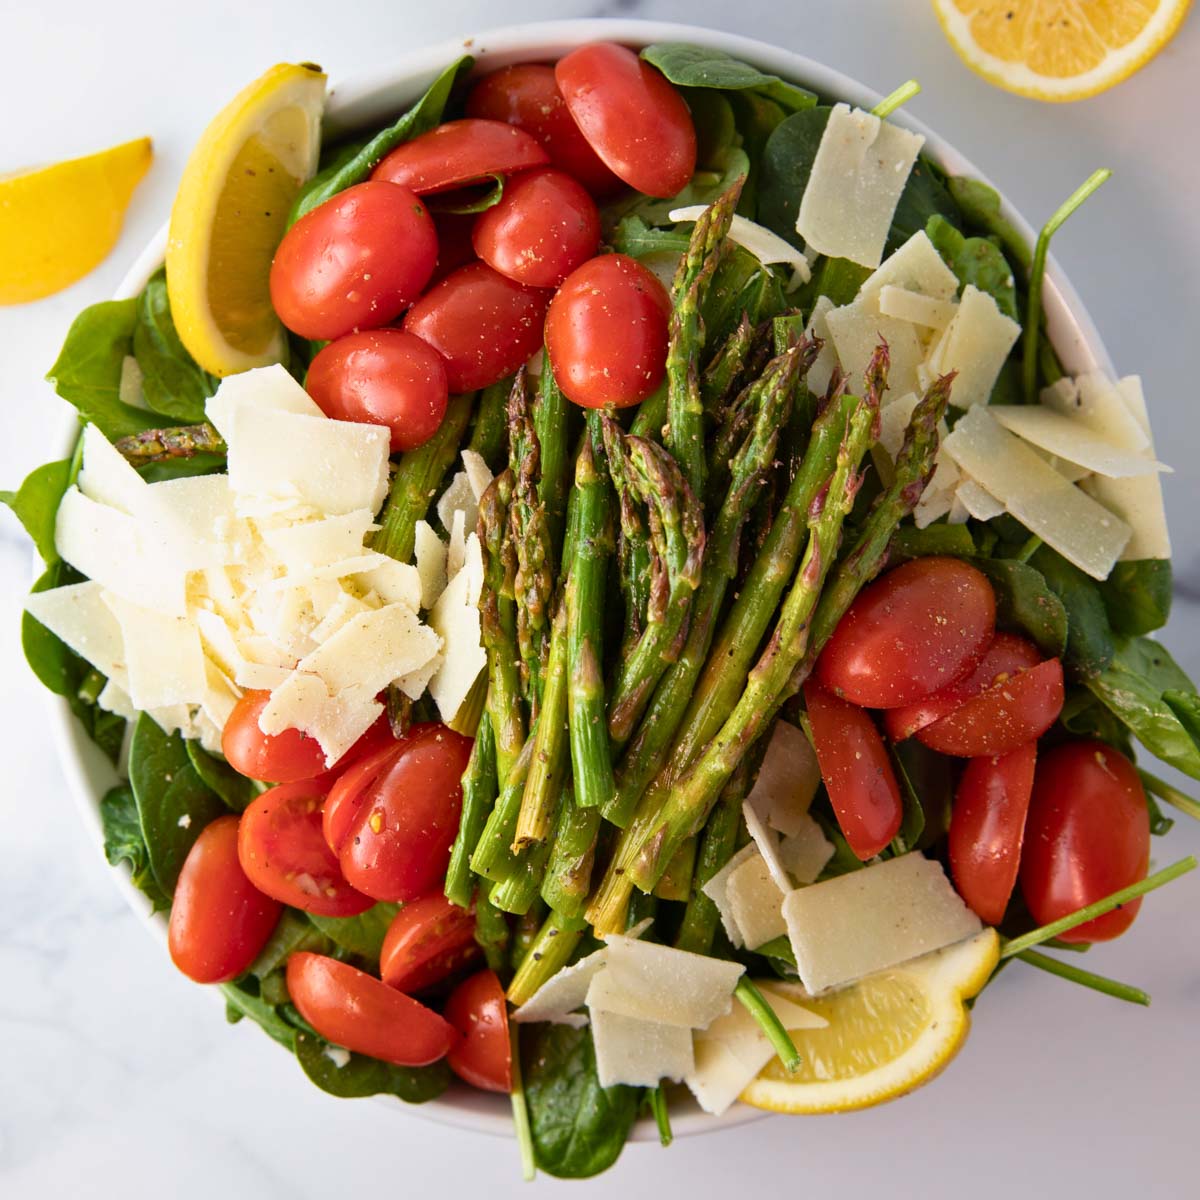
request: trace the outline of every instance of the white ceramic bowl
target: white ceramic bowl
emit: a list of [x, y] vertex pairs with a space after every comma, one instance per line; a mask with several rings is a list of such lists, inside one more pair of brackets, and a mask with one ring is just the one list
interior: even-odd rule
[[[378, 127], [406, 108], [452, 60], [465, 52], [475, 55], [479, 73], [522, 61], [553, 61], [574, 47], [596, 40], [618, 41], [636, 47], [662, 41], [684, 41], [723, 50], [767, 71], [811, 88], [822, 96], [869, 108], [881, 98], [878, 93], [836, 71], [785, 49], [736, 35], [680, 24], [630, 20], [576, 20], [512, 26], [400, 55], [392, 67], [331, 86], [324, 130], [326, 138]], [[117, 779], [110, 763], [90, 741], [61, 698], [51, 697], [55, 733], [67, 781], [100, 854], [104, 843], [97, 802]], [[1100, 367], [1111, 371], [1111, 363], [1093, 323], [1073, 289], [1051, 259], [1048, 269], [1044, 299], [1050, 337], [1067, 371], [1072, 374]], [[456, 1085], [436, 1100], [404, 1109], [448, 1125], [503, 1136], [512, 1134], [508, 1100]], [[720, 1118], [711, 1117], [692, 1106], [673, 1115], [673, 1131], [679, 1137], [736, 1126], [766, 1115], [747, 1106], [736, 1105]], [[901, 110], [892, 120], [926, 136], [925, 152], [950, 173], [986, 179], [967, 158]], [[163, 260], [166, 240], [165, 226], [135, 261], [115, 295], [118, 299], [136, 296]], [[127, 901], [165, 946], [166, 920], [152, 915], [146, 898], [134, 888], [125, 870], [112, 875]], [[1035, 234], [1005, 200], [1004, 212], [1032, 242]], [[633, 1135], [639, 1141], [657, 1137], [650, 1122], [641, 1122]], [[79, 429], [72, 421], [71, 446]]]

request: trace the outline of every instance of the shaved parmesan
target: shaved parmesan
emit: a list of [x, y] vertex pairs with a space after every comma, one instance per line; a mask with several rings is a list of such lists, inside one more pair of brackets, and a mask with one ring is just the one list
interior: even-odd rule
[[353, 580], [360, 587], [375, 594], [384, 605], [399, 604], [416, 612], [420, 606], [421, 594], [421, 583], [418, 571], [410, 564], [401, 563], [385, 555], [373, 554], [367, 562], [366, 569], [355, 569], [352, 573]]
[[[473, 496], [476, 502], [476, 520], [477, 518], [477, 504], [493, 480], [493, 474], [482, 456], [475, 451], [468, 449], [462, 451], [461, 456], [465, 473]], [[470, 526], [471, 530], [476, 529], [473, 521]]]
[[782, 904], [785, 892], [774, 875], [765, 857], [760, 854], [745, 861], [730, 877], [727, 888], [732, 914], [747, 949], [753, 950], [786, 933], [787, 927], [782, 916]]
[[476, 497], [466, 470], [458, 472], [437, 502], [436, 510], [439, 521], [448, 533], [453, 529], [455, 513], [463, 513], [464, 528], [475, 529], [478, 513]]
[[449, 535], [446, 559], [446, 571], [448, 579], [453, 579], [461, 569], [465, 560], [466, 546], [466, 527], [465, 514], [462, 509], [454, 510], [452, 524], [448, 527]]
[[930, 368], [938, 374], [958, 372], [951, 388], [950, 402], [958, 408], [968, 408], [988, 401], [1000, 372], [1021, 331], [1020, 325], [1002, 313], [991, 296], [969, 284], [964, 289], [957, 311], [930, 359]]
[[837, 355], [826, 319], [835, 306], [828, 296], [822, 294], [816, 300], [805, 329], [805, 335], [810, 338], [820, 338], [822, 347], [807, 373], [806, 382], [809, 390], [817, 394], [823, 394], [827, 391], [838, 362]]
[[452, 721], [481, 672], [486, 666], [486, 656], [481, 644], [481, 628], [478, 604], [483, 582], [482, 551], [478, 536], [473, 532], [467, 540], [465, 564], [450, 581], [429, 616], [429, 627], [440, 637], [444, 656], [442, 664], [429, 683], [429, 690], [444, 721]]
[[252, 552], [253, 533], [245, 523], [237, 520], [233, 495], [226, 475], [208, 475], [163, 481], [148, 487], [140, 509], [145, 519], [145, 528], [157, 543], [167, 547], [181, 570], [200, 570], [245, 560]]
[[870, 312], [886, 311], [883, 306], [885, 289], [893, 293], [916, 294], [931, 301], [952, 302], [958, 294], [959, 281], [944, 261], [925, 232], [921, 230], [914, 234], [871, 274], [863, 284], [856, 300]]
[[586, 1018], [575, 1012], [584, 1005], [591, 981], [607, 962], [607, 949], [601, 949], [560, 970], [542, 985], [526, 1003], [515, 1010], [511, 1017], [518, 1023], [545, 1022], [578, 1025], [586, 1024]]
[[315, 643], [322, 644], [339, 631], [353, 618], [371, 610], [365, 602], [349, 593], [341, 592], [312, 630], [310, 636]]
[[813, 995], [845, 984], [972, 936], [983, 926], [956, 893], [939, 864], [916, 853], [910, 853], [789, 893], [783, 903], [783, 912], [802, 984]]
[[880, 291], [878, 298], [878, 309], [881, 314], [934, 330], [939, 332], [947, 327], [956, 313], [957, 305], [950, 301], [936, 299], [886, 284]]
[[1146, 446], [1150, 446], [1151, 428], [1140, 376], [1126, 376], [1117, 382], [1116, 389], [1133, 417], [1146, 436]]
[[263, 542], [277, 555], [285, 569], [303, 572], [337, 563], [362, 554], [364, 538], [374, 528], [372, 511], [361, 509], [346, 513], [262, 531]]
[[433, 607], [437, 599], [445, 589], [447, 581], [447, 548], [430, 525], [423, 519], [415, 524], [415, 546], [414, 555], [421, 588], [420, 607], [427, 610]]
[[104, 590], [98, 582], [87, 581], [29, 594], [25, 602], [25, 610], [71, 649], [126, 691], [127, 674], [121, 627], [111, 609], [104, 601]]
[[834, 854], [834, 846], [826, 837], [821, 827], [813, 817], [806, 813], [802, 824], [792, 833], [781, 840], [778, 851], [779, 859], [791, 879], [798, 885], [811, 884], [817, 879]]
[[[1149, 427], [1145, 426], [1123, 396], [1122, 391], [1135, 389], [1140, 398], [1140, 380], [1134, 375], [1113, 384], [1101, 370], [1080, 376], [1077, 381], [1066, 376], [1042, 391], [1041, 398], [1043, 405], [1071, 420], [1074, 429], [1082, 426], [1108, 444], [1121, 450], [1139, 452], [1147, 450], [1150, 444]], [[1145, 411], [1143, 399], [1139, 406], [1143, 415]]]
[[908, 392], [885, 401], [880, 412], [880, 431], [877, 444], [883, 448], [894, 463], [903, 446], [912, 415], [920, 399], [916, 392]]
[[873, 354], [882, 341], [886, 341], [889, 350], [890, 364], [885, 395], [898, 396], [918, 389], [916, 371], [925, 354], [912, 324], [870, 312], [857, 303], [833, 309], [825, 317], [841, 367], [848, 376], [851, 390], [856, 392], [863, 387], [864, 374]]
[[272, 412], [324, 417], [323, 412], [303, 388], [282, 365], [273, 365], [227, 376], [223, 378], [214, 396], [208, 399], [206, 406], [206, 417], [228, 443], [234, 428], [233, 415], [238, 408], [246, 406]]
[[878, 267], [898, 202], [925, 139], [846, 104], [838, 104], [831, 110], [800, 205], [796, 227], [805, 242], [825, 255], [846, 258], [863, 266]]
[[702, 891], [715, 905], [720, 916], [724, 930], [735, 948], [741, 948], [744, 943], [734, 917], [728, 894], [728, 882], [735, 870], [751, 858], [759, 854], [757, 847], [752, 841], [734, 854], [721, 869], [716, 872], [702, 887]]
[[[783, 263], [796, 269], [800, 281], [807, 282], [811, 279], [811, 268], [805, 255], [773, 231], [736, 213], [732, 218], [728, 234], [729, 240], [740, 245], [751, 253], [764, 265]], [[668, 218], [671, 222], [697, 221], [708, 208], [704, 205], [694, 205], [672, 210]]]
[[428, 687], [430, 682], [442, 667], [445, 657], [441, 651], [421, 667], [397, 678], [393, 684], [410, 699], [414, 701], [419, 700]]
[[654, 1087], [663, 1079], [682, 1081], [694, 1068], [692, 1037], [690, 1030], [609, 1011], [597, 1011], [591, 1016], [598, 1082], [603, 1087], [619, 1085]]
[[1089, 471], [1110, 478], [1123, 478], [1170, 470], [1166, 466], [1143, 455], [1121, 450], [1080, 422], [1051, 409], [1035, 405], [1000, 406], [992, 405], [988, 410], [1003, 426], [1027, 442], [1056, 456], [1077, 464]]
[[132, 515], [138, 512], [148, 490], [148, 485], [95, 425], [90, 423], [85, 426], [82, 437], [82, 462], [77, 482], [80, 491], [90, 499]]
[[127, 693], [110, 677], [97, 697], [97, 705], [101, 708], [123, 718], [128, 721], [133, 722], [137, 720], [138, 712]]
[[119, 623], [123, 640], [128, 682], [124, 685], [135, 707], [146, 710], [194, 701], [205, 693], [208, 687], [204, 656], [199, 635], [192, 622], [142, 607], [116, 595], [108, 595], [105, 600]]
[[960, 481], [955, 495], [962, 503], [971, 517], [983, 521], [990, 521], [1004, 512], [1004, 505], [972, 479], [963, 477]]
[[934, 472], [924, 489], [913, 513], [914, 522], [919, 529], [924, 528], [937, 519], [948, 514], [955, 498], [955, 490], [961, 477], [958, 466], [940, 448], [935, 460]]
[[[779, 835], [773, 830], [768, 828], [764, 820], [747, 801], [743, 803], [743, 819], [754, 843], [780, 889], [787, 890], [792, 886], [778, 855]], [[730, 894], [730, 903], [733, 908], [732, 894]], [[736, 922], [736, 911], [734, 917]]]
[[777, 721], [757, 776], [745, 803], [763, 818], [769, 827], [785, 835], [794, 833], [801, 827], [821, 780], [820, 770], [812, 747], [802, 730], [786, 721]]
[[344, 689], [336, 695], [331, 695], [321, 677], [296, 671], [281, 685], [272, 691], [270, 698], [259, 717], [259, 727], [263, 733], [278, 734], [287, 729], [298, 729], [317, 740], [324, 753], [327, 768], [335, 764], [383, 712], [383, 707], [375, 698], [375, 690], [357, 686]]

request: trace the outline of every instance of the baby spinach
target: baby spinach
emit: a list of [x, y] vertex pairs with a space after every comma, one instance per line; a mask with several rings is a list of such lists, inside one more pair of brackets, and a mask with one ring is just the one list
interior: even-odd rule
[[618, 1158], [635, 1121], [639, 1103], [639, 1090], [629, 1087], [601, 1088], [596, 1073], [595, 1052], [590, 1030], [541, 1023], [522, 1039], [522, 1068], [537, 1165], [550, 1174], [563, 1178], [588, 1178], [608, 1168]]
[[818, 102], [815, 94], [771, 74], [766, 73], [722, 51], [685, 43], [656, 43], [642, 49], [640, 57], [654, 66], [676, 86], [737, 91], [750, 90], [761, 94], [792, 111], [810, 108]]
[[788, 115], [783, 107], [769, 98], [753, 91], [734, 92], [730, 97], [737, 129], [742, 139], [742, 146], [749, 158], [750, 168], [738, 205], [738, 213], [756, 220], [758, 207], [758, 183], [763, 150], [767, 140], [774, 130]]
[[147, 405], [156, 412], [181, 423], [195, 423], [204, 419], [206, 401], [216, 390], [217, 380], [198, 365], [182, 343], [172, 318], [164, 269], [160, 269], [149, 281], [137, 300], [137, 316], [132, 339], [133, 352], [142, 376], [143, 397]]
[[893, 747], [890, 755], [902, 796], [903, 805], [901, 825], [888, 848], [893, 855], [901, 855], [916, 849], [925, 828], [925, 797], [909, 777], [904, 764]]
[[911, 526], [900, 526], [893, 537], [889, 551], [890, 559], [897, 562], [918, 557], [947, 555], [957, 557], [971, 557], [977, 552], [972, 534], [965, 524], [931, 524], [922, 529]]
[[244, 986], [237, 983], [226, 983], [218, 986], [226, 1001], [226, 1019], [231, 1024], [235, 1024], [246, 1016], [257, 1024], [274, 1040], [285, 1046], [290, 1050], [294, 1049], [297, 1036], [297, 1030], [281, 1016], [276, 1007], [267, 1003], [260, 997], [255, 995]]
[[1115, 746], [1129, 757], [1134, 757], [1133, 743], [1129, 730], [1119, 718], [1107, 708], [1086, 688], [1068, 689], [1059, 722], [1073, 736], [1093, 738]]
[[1141, 636], [1159, 629], [1167, 623], [1172, 602], [1172, 569], [1170, 559], [1145, 559], [1117, 563], [1109, 577], [1100, 587], [1107, 614], [1114, 630], [1129, 636]]
[[612, 246], [617, 252], [638, 258], [654, 254], [683, 254], [687, 250], [689, 235], [680, 229], [664, 229], [651, 226], [640, 216], [633, 214], [624, 217], [619, 221], [611, 237]]
[[72, 461], [67, 459], [45, 464], [34, 469], [15, 492], [0, 490], [0, 503], [6, 504], [13, 511], [32, 540], [43, 561], [49, 565], [59, 561], [55, 545], [55, 529], [57, 509], [71, 479]]
[[339, 946], [353, 954], [378, 962], [386, 931], [401, 906], [389, 903], [379, 903], [358, 916], [338, 918], [309, 914], [312, 924]]
[[305, 951], [317, 953], [327, 953], [331, 947], [329, 939], [310, 922], [308, 915], [289, 906], [283, 912], [272, 934], [249, 969], [249, 973], [261, 981], [283, 966], [292, 953]]
[[1000, 311], [1015, 321], [1019, 320], [1015, 283], [1012, 268], [1001, 250], [992, 241], [978, 237], [966, 237], [939, 213], [928, 219], [926, 234], [943, 259], [959, 280], [960, 290], [969, 284], [992, 296]]
[[668, 222], [670, 212], [678, 208], [696, 205], [709, 205], [730, 188], [735, 181], [748, 175], [750, 166], [748, 157], [743, 149], [731, 144], [716, 156], [710, 166], [697, 170], [690, 181], [676, 196], [666, 199], [643, 197], [636, 198], [628, 205], [617, 206], [626, 214], [636, 214], [652, 226]]
[[190, 763], [203, 783], [222, 800], [229, 809], [241, 813], [260, 793], [253, 781], [240, 774], [224, 760], [207, 753], [195, 739], [184, 742]]
[[758, 184], [758, 220], [794, 246], [802, 246], [802, 240], [795, 229], [799, 208], [831, 110], [828, 106], [818, 106], [791, 114], [772, 131], [763, 147]]
[[925, 230], [933, 216], [940, 216], [957, 229], [961, 224], [961, 217], [955, 204], [943, 183], [944, 175], [929, 159], [922, 156], [917, 159], [899, 199], [888, 238], [885, 255], [892, 252], [916, 233]]
[[871, 273], [869, 269], [843, 258], [832, 257], [822, 257], [817, 260], [810, 282], [800, 294], [800, 304], [809, 311], [818, 297], [824, 295], [836, 306], [848, 305], [854, 301], [862, 285]]
[[[446, 1090], [451, 1078], [451, 1072], [444, 1062], [417, 1068], [396, 1066], [361, 1054], [342, 1051], [319, 1037], [303, 1031], [296, 1031], [294, 1039], [295, 1055], [306, 1076], [323, 1091], [340, 1098], [358, 1098], [381, 1094], [394, 1095], [407, 1102], [422, 1103], [435, 1098]], [[331, 1050], [340, 1057], [340, 1053], [349, 1053], [349, 1059], [341, 1067], [330, 1054]]]
[[[944, 756], [930, 750], [911, 737], [892, 748], [892, 756], [902, 788], [906, 793], [905, 814], [900, 833], [908, 849], [925, 849], [943, 839], [949, 827], [954, 790], [954, 770], [952, 762]], [[909, 811], [914, 802], [921, 813], [919, 820]]]
[[1040, 572], [1051, 589], [1063, 603], [1068, 617], [1068, 631], [1064, 665], [1072, 676], [1084, 682], [1095, 677], [1106, 669], [1115, 651], [1114, 638], [1098, 585], [1093, 580], [1048, 547], [1042, 546], [1030, 559], [1031, 564]]
[[721, 162], [728, 149], [736, 144], [737, 130], [731, 101], [720, 91], [698, 88], [685, 91], [684, 95], [692, 114], [697, 140], [696, 162], [699, 166], [711, 168]]
[[141, 828], [136, 802], [131, 787], [125, 782], [109, 790], [100, 801], [99, 810], [102, 825], [105, 856], [110, 865], [117, 866], [123, 862], [128, 864], [132, 883], [151, 900], [155, 911], [165, 910], [170, 907], [170, 901], [155, 881], [150, 867], [149, 854]]
[[1001, 212], [1001, 198], [994, 188], [978, 180], [960, 176], [952, 176], [945, 179], [946, 187], [968, 226], [998, 240], [1011, 259], [1027, 274], [1032, 266], [1032, 251], [1026, 238]]
[[1014, 558], [980, 558], [974, 563], [991, 581], [996, 596], [998, 623], [1025, 632], [1047, 656], [1060, 657], [1066, 652], [1069, 634], [1067, 610], [1063, 602], [1047, 583], [1046, 578], [1035, 568]]

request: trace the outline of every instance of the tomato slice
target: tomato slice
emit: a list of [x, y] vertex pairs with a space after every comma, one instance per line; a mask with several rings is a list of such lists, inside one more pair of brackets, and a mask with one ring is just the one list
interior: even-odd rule
[[901, 741], [959, 708], [964, 703], [994, 684], [1020, 671], [1037, 665], [1044, 658], [1035, 645], [1027, 639], [1012, 633], [998, 632], [978, 665], [970, 675], [913, 704], [885, 710], [883, 714], [884, 725], [891, 741]]
[[337, 859], [323, 838], [321, 809], [325, 798], [325, 786], [317, 781], [300, 781], [274, 787], [254, 800], [241, 816], [238, 834], [238, 857], [244, 872], [257, 889], [281, 902], [318, 915], [340, 917], [356, 915], [373, 906], [374, 900], [351, 887], [344, 876]]
[[697, 148], [696, 133], [689, 110], [680, 93], [658, 71], [640, 59], [635, 52], [614, 43], [600, 42], [582, 46], [560, 59], [555, 68], [555, 78], [574, 121], [604, 164], [626, 183], [647, 195], [665, 198], [675, 196], [689, 182], [695, 171]]
[[291, 955], [287, 964], [287, 986], [290, 997], [304, 1019], [325, 1039], [347, 1049], [400, 1066], [422, 1067], [443, 1058], [459, 1038], [453, 1026], [429, 1008], [346, 963], [321, 955], [300, 951]]
[[930, 748], [949, 755], [974, 758], [1005, 754], [1041, 736], [1057, 719], [1064, 703], [1064, 686], [1061, 662], [1054, 657], [988, 688], [948, 715], [917, 731], [917, 739]]
[[381, 979], [390, 986], [409, 993], [419, 992], [455, 974], [479, 955], [480, 949], [475, 940], [475, 920], [473, 912], [458, 907], [439, 893], [433, 893], [403, 906], [392, 921], [383, 943], [380, 961]]
[[548, 164], [549, 157], [536, 140], [520, 128], [500, 121], [472, 118], [447, 122], [396, 148], [377, 165], [371, 178], [402, 185], [419, 195], [448, 190], [495, 175]]
[[1016, 882], [1037, 757], [1037, 742], [1030, 742], [1004, 755], [970, 760], [956, 790], [948, 836], [948, 848], [951, 871], [957, 891], [972, 910], [989, 925], [1000, 925]]
[[459, 984], [451, 994], [444, 1008], [444, 1016], [462, 1037], [449, 1052], [448, 1065], [463, 1081], [486, 1091], [509, 1093], [512, 1089], [512, 1063], [506, 999], [498, 978], [493, 971], [486, 968]]
[[868, 712], [835, 696], [811, 680], [805, 685], [804, 694], [819, 766], [834, 812], [850, 847], [861, 861], [866, 861], [885, 849], [899, 831], [903, 815], [902, 798], [885, 744]]

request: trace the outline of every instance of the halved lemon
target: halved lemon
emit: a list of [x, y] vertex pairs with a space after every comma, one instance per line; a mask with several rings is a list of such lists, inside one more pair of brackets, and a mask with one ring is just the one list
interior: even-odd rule
[[932, 0], [935, 12], [949, 41], [970, 68], [994, 84], [1019, 95], [1049, 101], [1069, 101], [1095, 95], [1126, 79], [1158, 53], [1180, 27], [1192, 0]]
[[963, 1002], [979, 992], [999, 961], [999, 937], [993, 929], [986, 929], [971, 939], [865, 979], [849, 987], [803, 1003], [806, 1008], [828, 1020], [828, 1027], [789, 1031], [803, 1061], [797, 1071], [791, 1074], [774, 1058], [740, 1097], [750, 1105], [780, 1113], [817, 1114], [865, 1108], [901, 1096], [934, 1077], [946, 1066], [964, 1042], [971, 1020]]
[[317, 168], [326, 76], [313, 64], [279, 64], [242, 91], [207, 127], [187, 162], [172, 211], [166, 259], [168, 294], [176, 327], [187, 349], [203, 368], [220, 377], [282, 360], [285, 348], [284, 331], [270, 304], [269, 275], [272, 256], [285, 230], [288, 211], [299, 190]]
[[52, 294], [81, 279], [104, 259], [116, 243], [134, 189], [148, 170], [153, 157], [150, 139], [142, 138], [84, 157], [0, 178], [0, 305], [27, 303]]

